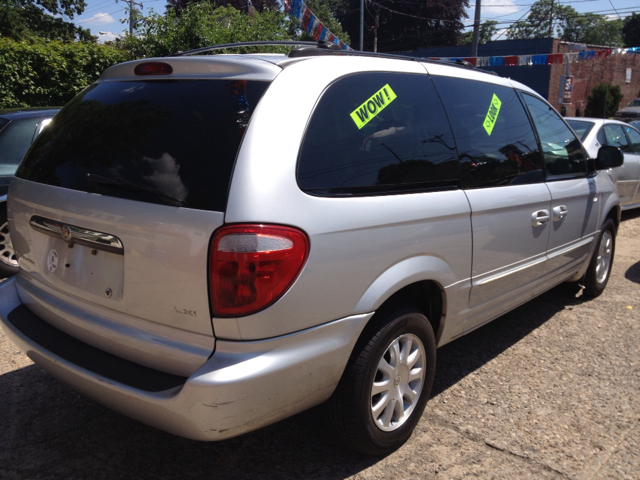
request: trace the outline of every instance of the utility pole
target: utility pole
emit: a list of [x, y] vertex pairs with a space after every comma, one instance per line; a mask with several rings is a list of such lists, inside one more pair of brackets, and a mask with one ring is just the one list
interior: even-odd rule
[[364, 20], [364, 0], [360, 0], [360, 37], [359, 50], [363, 52], [363, 40]]
[[553, 34], [553, 17], [554, 1], [552, 0], [551, 1], [550, 15], [549, 22], [548, 37], [551, 38]]
[[[133, 36], [133, 29], [135, 21], [134, 14], [135, 5], [139, 6], [143, 9], [143, 4], [141, 3], [136, 2], [133, 0], [123, 0], [124, 2], [129, 4], [129, 35]], [[119, 0], [115, 0], [117, 4], [118, 1]]]
[[481, 0], [476, 0], [475, 8], [474, 25], [472, 45], [472, 50], [471, 57], [477, 57], [478, 55], [479, 31], [480, 27], [481, 9]]
[[134, 16], [134, 6], [137, 5], [141, 7], [142, 10], [143, 6], [142, 3], [138, 3], [133, 0], [129, 0], [130, 7], [129, 10], [129, 33], [132, 37], [133, 36]]
[[379, 22], [379, 11], [376, 7], [376, 12], [374, 28], [374, 52], [377, 52], [378, 32]]

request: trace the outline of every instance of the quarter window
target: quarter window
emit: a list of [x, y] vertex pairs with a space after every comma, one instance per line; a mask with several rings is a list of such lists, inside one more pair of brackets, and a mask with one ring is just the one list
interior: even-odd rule
[[548, 179], [564, 178], [585, 175], [587, 170], [586, 159], [580, 143], [571, 130], [552, 107], [543, 101], [525, 93], [523, 96], [533, 119], [540, 139]]
[[430, 78], [426, 75], [391, 73], [362, 73], [344, 77], [333, 84], [324, 92], [310, 120], [302, 146], [298, 166], [297, 177], [300, 188], [310, 194], [326, 196], [347, 195], [373, 195], [399, 192], [459, 188], [459, 170], [453, 136], [441, 103]]
[[513, 89], [489, 83], [446, 77], [434, 77], [434, 82], [442, 99], [456, 138], [464, 188], [492, 187], [506, 185], [538, 183], [544, 180], [542, 163], [533, 129], [522, 103]]

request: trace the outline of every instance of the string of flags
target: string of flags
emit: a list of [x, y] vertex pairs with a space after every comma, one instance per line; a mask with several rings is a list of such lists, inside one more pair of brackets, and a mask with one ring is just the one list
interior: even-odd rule
[[304, 31], [305, 31], [316, 40], [323, 40], [335, 43], [345, 50], [352, 50], [349, 46], [341, 41], [331, 32], [324, 25], [307, 6], [303, 0], [284, 0], [284, 12], [289, 14], [297, 20]]
[[601, 58], [606, 58], [616, 55], [636, 54], [640, 53], [640, 47], [633, 47], [631, 48], [623, 48], [583, 51], [560, 54], [549, 54], [489, 57], [428, 57], [429, 59], [434, 60], [450, 61], [463, 60], [468, 62], [477, 67], [488, 66], [512, 66], [535, 65], [565, 64]]

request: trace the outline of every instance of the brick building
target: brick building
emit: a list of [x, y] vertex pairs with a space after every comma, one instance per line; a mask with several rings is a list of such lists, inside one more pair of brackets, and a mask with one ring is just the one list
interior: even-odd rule
[[[609, 56], [599, 56], [569, 64], [569, 74], [573, 76], [572, 103], [566, 106], [566, 116], [575, 116], [577, 109], [585, 105], [592, 86], [604, 81], [620, 86], [623, 94], [623, 106], [635, 98], [640, 98], [640, 54], [614, 54]], [[560, 112], [561, 106], [558, 101], [558, 94], [561, 76], [566, 75], [567, 63], [545, 65], [484, 66], [479, 68], [496, 72], [501, 76], [511, 78], [528, 86], [544, 97]], [[478, 47], [478, 57], [495, 57], [574, 53], [579, 50], [596, 51], [609, 49], [605, 46], [573, 44], [553, 38], [537, 39], [492, 41]], [[414, 51], [396, 53], [422, 57], [464, 58], [470, 56], [471, 46], [455, 46], [418, 49]]]

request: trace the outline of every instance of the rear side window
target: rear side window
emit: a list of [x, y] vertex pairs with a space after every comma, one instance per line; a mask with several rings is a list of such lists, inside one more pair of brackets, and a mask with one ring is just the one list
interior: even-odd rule
[[544, 179], [542, 163], [533, 129], [522, 103], [513, 89], [489, 83], [446, 77], [434, 77], [434, 82], [441, 96], [457, 141], [463, 184], [464, 188], [478, 188], [535, 183], [540, 183]]
[[543, 101], [528, 94], [522, 94], [525, 100], [535, 124], [541, 143], [548, 180], [585, 175], [587, 170], [586, 160], [580, 142], [553, 108]]
[[0, 131], [0, 175], [13, 175], [25, 154], [28, 150], [31, 144], [40, 117], [36, 117], [17, 119], [8, 123], [5, 128]]
[[54, 186], [146, 202], [206, 210], [225, 211], [231, 172], [241, 140], [251, 115], [267, 86], [267, 82], [215, 80], [175, 81], [157, 81], [107, 82], [92, 85], [71, 101], [41, 133], [17, 173], [21, 178]]
[[442, 105], [429, 76], [394, 73], [362, 73], [344, 77], [330, 86], [321, 97], [307, 128], [298, 163], [297, 177], [300, 189], [314, 195], [371, 195], [407, 191], [459, 188], [459, 172], [454, 139]]

